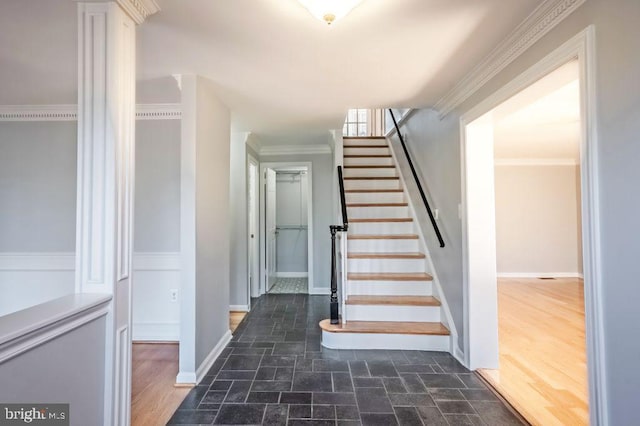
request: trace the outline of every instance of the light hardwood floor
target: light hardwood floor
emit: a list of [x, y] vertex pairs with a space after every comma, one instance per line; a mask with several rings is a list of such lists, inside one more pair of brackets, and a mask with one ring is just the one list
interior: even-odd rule
[[588, 425], [588, 404], [583, 281], [576, 279], [541, 280], [537, 279], [499, 279], [498, 292], [500, 370], [479, 370], [481, 374], [533, 425]]
[[[174, 387], [175, 379], [178, 372], [178, 363], [179, 345], [172, 343], [134, 343], [132, 358], [132, 414], [131, 425], [136, 426], [157, 426], [166, 424], [190, 390], [190, 387]], [[230, 312], [230, 330], [234, 331], [245, 316], [246, 312]]]

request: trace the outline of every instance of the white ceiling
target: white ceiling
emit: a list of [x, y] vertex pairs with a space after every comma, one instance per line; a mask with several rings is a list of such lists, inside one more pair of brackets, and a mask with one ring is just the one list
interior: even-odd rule
[[[150, 18], [138, 30], [139, 85], [159, 81], [175, 73], [197, 73], [209, 78], [217, 86], [221, 98], [233, 111], [234, 126], [239, 130], [262, 132], [281, 132], [299, 129], [328, 129], [341, 127], [346, 109], [353, 107], [431, 107], [483, 58], [539, 4], [540, 0], [365, 0], [349, 15], [330, 28], [315, 19], [295, 0], [157, 0], [162, 10]], [[76, 100], [76, 4], [71, 0], [1, 0], [0, 8], [0, 79], [3, 83], [0, 104], [71, 103]]]
[[535, 159], [579, 161], [580, 149], [580, 102], [578, 61], [572, 61], [546, 76], [499, 106], [493, 111], [494, 127], [494, 154], [496, 159]]

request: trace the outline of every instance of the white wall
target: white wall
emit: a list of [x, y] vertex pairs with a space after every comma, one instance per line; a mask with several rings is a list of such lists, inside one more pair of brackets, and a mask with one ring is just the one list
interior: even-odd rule
[[[308, 211], [307, 200], [308, 185], [307, 174], [296, 175], [286, 174], [276, 172], [276, 226], [307, 226]], [[304, 273], [308, 273], [308, 247], [307, 230], [301, 229], [279, 229], [277, 237], [276, 260], [276, 272], [282, 276]]]
[[506, 276], [578, 276], [582, 274], [581, 261], [582, 254], [579, 235], [579, 224], [578, 195], [579, 177], [576, 172], [577, 166], [517, 165], [500, 165], [495, 168], [497, 272]]
[[[180, 302], [180, 213], [180, 120], [137, 120], [136, 125], [136, 156], [134, 261], [133, 294], [133, 339], [137, 341], [179, 341]], [[171, 293], [174, 289], [178, 291], [178, 301], [171, 301]]]
[[230, 336], [229, 328], [230, 230], [230, 112], [217, 98], [211, 85], [206, 79], [193, 75], [182, 76], [182, 100], [181, 197], [182, 296], [181, 311], [180, 361], [178, 381], [195, 382], [198, 374], [215, 358]]
[[640, 340], [633, 338], [640, 334], [637, 305], [640, 295], [636, 271], [640, 247], [638, 213], [640, 209], [640, 192], [634, 189], [634, 182], [640, 181], [640, 169], [637, 165], [640, 152], [637, 136], [640, 132], [640, 105], [635, 78], [640, 72], [640, 57], [637, 53], [640, 34], [637, 18], [640, 14], [640, 2], [624, 0], [589, 0], [442, 120], [435, 111], [422, 110], [412, 116], [405, 128], [409, 134], [409, 144], [423, 176], [427, 177], [429, 188], [440, 214], [448, 246], [441, 250], [429, 242], [431, 252], [460, 336], [460, 347], [466, 331], [462, 319], [462, 239], [457, 207], [460, 202], [460, 116], [475, 106], [592, 23], [596, 29], [596, 74], [597, 109], [600, 200], [599, 208], [601, 231], [602, 274], [604, 286], [604, 322], [607, 398], [605, 402], [609, 413], [609, 425], [638, 424], [637, 397], [640, 392], [640, 370], [636, 368], [640, 352]]

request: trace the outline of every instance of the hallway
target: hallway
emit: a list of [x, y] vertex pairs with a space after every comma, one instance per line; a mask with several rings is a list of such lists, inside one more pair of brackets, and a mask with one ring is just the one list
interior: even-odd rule
[[477, 378], [446, 353], [409, 351], [376, 351], [328, 350], [321, 347], [319, 321], [328, 316], [328, 297], [301, 295], [267, 295], [253, 301], [253, 309], [239, 326], [232, 340], [201, 383], [190, 392], [168, 423], [185, 425], [204, 424], [340, 425], [519, 425], [519, 421]]

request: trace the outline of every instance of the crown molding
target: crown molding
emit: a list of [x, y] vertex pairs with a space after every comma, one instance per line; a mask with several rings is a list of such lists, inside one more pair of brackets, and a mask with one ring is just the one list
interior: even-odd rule
[[494, 165], [497, 166], [578, 166], [580, 162], [572, 158], [499, 158], [494, 160]]
[[444, 117], [454, 109], [465, 101], [534, 44], [583, 4], [587, 0], [545, 0], [502, 42], [482, 61], [475, 67], [450, 91], [437, 102], [434, 108], [439, 112], [440, 118]]
[[156, 13], [161, 9], [156, 2], [156, 0], [116, 0], [120, 6], [138, 25], [143, 23], [147, 17]]
[[136, 105], [136, 120], [171, 120], [176, 119], [178, 120], [182, 118], [181, 104], [177, 103], [173, 104], [169, 103], [170, 104], [140, 104]]
[[331, 154], [331, 147], [327, 144], [316, 144], [312, 145], [282, 145], [262, 147], [259, 152], [260, 156], [292, 155], [301, 154]]
[[[77, 121], [77, 105], [8, 105], [0, 106], [0, 122], [41, 121]], [[162, 120], [181, 119], [182, 115], [180, 104], [138, 104], [136, 107], [136, 120]]]
[[246, 145], [250, 147], [253, 151], [259, 155], [261, 150], [261, 145], [258, 139], [252, 133], [248, 133], [245, 141]]

